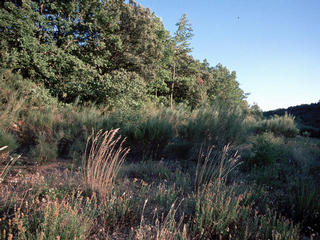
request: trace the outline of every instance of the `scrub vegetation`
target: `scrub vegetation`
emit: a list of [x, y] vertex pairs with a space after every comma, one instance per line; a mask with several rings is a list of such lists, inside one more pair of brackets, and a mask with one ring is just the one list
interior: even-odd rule
[[300, 131], [294, 117], [289, 114], [265, 118], [258, 106], [249, 106], [233, 72], [220, 64], [212, 68], [205, 59], [201, 62], [192, 57], [189, 42], [192, 36], [192, 29], [185, 14], [177, 23], [177, 31], [171, 36], [158, 17], [142, 6], [133, 1], [112, 0], [108, 1], [26, 1], [4, 1], [0, 3], [0, 221], [0, 239], [158, 239], [316, 239], [320, 237], [320, 175], [320, 140]]

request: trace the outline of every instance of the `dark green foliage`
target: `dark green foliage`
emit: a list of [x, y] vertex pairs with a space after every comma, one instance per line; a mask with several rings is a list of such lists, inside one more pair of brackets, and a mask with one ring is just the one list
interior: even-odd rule
[[205, 101], [218, 99], [231, 103], [240, 103], [243, 99], [243, 93], [235, 79], [235, 72], [230, 73], [222, 64], [212, 69], [208, 64], [204, 67], [190, 55], [189, 41], [192, 36], [192, 29], [185, 14], [178, 22], [176, 34], [172, 38], [159, 19], [147, 9], [133, 1], [114, 0], [108, 1], [59, 1], [53, 2], [29, 0], [16, 4], [11, 1], [5, 1], [0, 8], [0, 59], [2, 67], [10, 69], [35, 83], [41, 83], [49, 90], [50, 94], [67, 103], [71, 103], [77, 99], [81, 102], [93, 102], [113, 108], [123, 107], [128, 105], [137, 106], [149, 99], [166, 105], [183, 102], [194, 108]]
[[244, 156], [244, 162], [242, 167], [245, 169], [251, 169], [254, 167], [264, 167], [269, 165], [273, 165], [279, 160], [281, 156], [280, 146], [281, 140], [282, 142], [281, 138], [277, 138], [271, 133], [265, 133], [261, 135], [258, 135], [253, 143], [253, 145], [251, 151], [252, 152], [251, 156]]
[[46, 135], [46, 134], [40, 132], [37, 137], [36, 144], [31, 151], [31, 156], [33, 161], [38, 164], [43, 164], [51, 162], [55, 160], [56, 160], [57, 155], [58, 151], [57, 148], [57, 144], [56, 142], [52, 140], [50, 141]]
[[[122, 1], [86, 1], [81, 3], [77, 1], [48, 3], [47, 2], [25, 1], [20, 7], [8, 1], [0, 9], [1, 59], [4, 67], [19, 71], [24, 77], [29, 78], [35, 82], [41, 82], [48, 88], [53, 95], [66, 102], [74, 101], [79, 95], [82, 101], [94, 101], [102, 103], [106, 101], [105, 96], [113, 98], [111, 87], [113, 83], [121, 82], [123, 77], [111, 80], [117, 71], [125, 71], [129, 76], [134, 73], [145, 80], [152, 79], [157, 68], [156, 64], [161, 55], [160, 41], [154, 31], [155, 18], [149, 11], [132, 1], [128, 4]], [[132, 81], [139, 85], [135, 75]]]
[[229, 143], [235, 143], [239, 142], [244, 139], [247, 129], [244, 123], [244, 115], [241, 109], [235, 107], [233, 108], [229, 108], [217, 104], [211, 107], [204, 107], [197, 110], [193, 111], [184, 124], [180, 128], [179, 132], [182, 138], [190, 142], [201, 143], [205, 143], [209, 145], [217, 145], [221, 147]]
[[12, 134], [1, 129], [0, 130], [0, 147], [7, 146], [9, 147], [5, 150], [11, 152], [15, 150], [19, 147], [16, 136], [15, 136]]
[[112, 113], [105, 119], [104, 124], [104, 129], [120, 128], [120, 134], [126, 137], [128, 145], [131, 147], [131, 154], [141, 156], [141, 152], [144, 157], [159, 158], [162, 152], [174, 135], [174, 131], [173, 124], [164, 114], [161, 110], [149, 109], [145, 108], [138, 111], [129, 111], [124, 114], [118, 113], [119, 112]]

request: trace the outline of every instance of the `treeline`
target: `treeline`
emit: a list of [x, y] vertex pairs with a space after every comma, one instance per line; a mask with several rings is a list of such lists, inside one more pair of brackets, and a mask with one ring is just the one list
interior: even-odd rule
[[14, 73], [19, 73], [24, 78], [41, 85], [48, 89], [51, 95], [66, 103], [70, 103], [77, 100], [81, 103], [92, 102], [105, 105], [109, 109], [140, 106], [148, 101], [172, 107], [174, 104], [183, 103], [194, 109], [205, 102], [212, 103], [216, 101], [222, 101], [229, 105], [246, 105], [244, 92], [239, 88], [235, 72], [231, 72], [225, 67], [220, 64], [212, 68], [206, 60], [202, 61], [196, 60], [191, 56], [190, 41], [193, 35], [192, 28], [187, 18], [184, 14], [177, 24], [177, 29], [173, 36], [165, 29], [160, 19], [148, 9], [133, 1], [115, 0], [74, 0], [68, 1], [26, 0], [24, 1], [1, 1], [0, 6], [0, 60], [2, 69], [9, 69]]

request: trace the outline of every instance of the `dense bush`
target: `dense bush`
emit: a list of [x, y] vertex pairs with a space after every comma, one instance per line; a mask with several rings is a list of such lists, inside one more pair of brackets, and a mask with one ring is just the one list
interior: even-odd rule
[[283, 116], [278, 116], [276, 115], [269, 119], [262, 120], [257, 122], [256, 128], [256, 132], [258, 133], [269, 132], [267, 131], [272, 132], [277, 135], [281, 135], [287, 137], [295, 137], [299, 132], [299, 131], [295, 124], [294, 119], [295, 118], [290, 115], [286, 114]]
[[242, 141], [246, 138], [247, 133], [247, 129], [244, 123], [245, 116], [242, 111], [238, 108], [228, 108], [225, 106], [214, 105], [198, 109], [191, 112], [190, 117], [186, 119], [185, 123], [182, 124], [179, 131], [180, 136], [184, 139], [190, 142], [197, 143], [205, 143], [209, 145], [216, 145], [221, 147], [229, 143], [238, 143]]
[[127, 143], [131, 148], [131, 156], [136, 155], [152, 158], [159, 158], [164, 149], [174, 136], [174, 127], [169, 116], [163, 113], [167, 110], [160, 110], [148, 107], [150, 109], [143, 108], [139, 110], [130, 110], [124, 113], [114, 112], [105, 117], [103, 125], [104, 129], [120, 128], [120, 133], [127, 138]]
[[17, 149], [19, 145], [17, 141], [17, 137], [10, 133], [0, 129], [0, 146], [8, 146], [7, 151], [11, 152]]
[[37, 137], [36, 144], [33, 148], [32, 148], [30, 153], [33, 161], [38, 164], [43, 164], [51, 162], [55, 160], [56, 160], [58, 152], [57, 145], [57, 143], [53, 140], [48, 139], [48, 136], [46, 136], [46, 133], [40, 132]]
[[242, 168], [245, 169], [251, 169], [254, 167], [262, 167], [275, 164], [280, 158], [281, 156], [281, 148], [280, 144], [282, 143], [282, 139], [280, 137], [276, 137], [271, 133], [265, 133], [257, 136], [253, 142], [252, 146], [251, 153], [243, 156], [243, 164]]

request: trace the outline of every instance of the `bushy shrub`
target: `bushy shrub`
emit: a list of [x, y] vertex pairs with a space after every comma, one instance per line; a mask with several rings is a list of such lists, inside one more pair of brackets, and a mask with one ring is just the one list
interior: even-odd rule
[[223, 106], [211, 106], [213, 107], [206, 106], [192, 112], [190, 117], [181, 126], [179, 133], [182, 138], [190, 142], [199, 144], [206, 143], [207, 146], [214, 145], [221, 147], [229, 143], [238, 143], [242, 141], [246, 138], [247, 134], [247, 128], [244, 122], [245, 117], [242, 111], [238, 108], [227, 108]]
[[128, 142], [133, 144], [142, 150], [143, 154], [152, 158], [159, 158], [160, 155], [164, 148], [173, 137], [173, 129], [171, 123], [166, 120], [167, 119], [162, 119], [157, 116], [153, 116], [155, 117], [150, 117], [139, 123], [130, 125], [124, 129], [125, 134], [128, 138]]
[[1, 129], [0, 130], [0, 146], [8, 146], [6, 150], [7, 151], [11, 152], [15, 150], [19, 147], [16, 136], [8, 132]]
[[75, 159], [81, 159], [82, 154], [84, 151], [85, 145], [88, 137], [93, 130], [97, 131], [103, 128], [104, 117], [99, 110], [94, 105], [82, 106], [75, 105], [68, 105], [60, 108], [61, 118], [62, 118], [54, 127], [56, 133], [60, 133], [57, 136], [59, 144], [59, 153], [61, 157], [75, 157]]
[[252, 154], [243, 158], [243, 164], [242, 168], [245, 169], [251, 169], [254, 167], [262, 167], [275, 164], [279, 159], [281, 156], [280, 144], [282, 140], [281, 138], [277, 137], [276, 137], [271, 133], [265, 133], [261, 135], [258, 135], [255, 139], [251, 150]]
[[149, 158], [158, 159], [166, 146], [172, 139], [174, 135], [174, 126], [170, 117], [170, 115], [165, 113], [166, 110], [160, 110], [143, 108], [135, 111], [129, 111], [124, 113], [116, 112], [112, 112], [105, 118], [103, 128], [105, 129], [120, 128], [120, 134], [127, 138], [127, 143], [131, 149], [131, 156], [138, 156], [144, 158]]
[[49, 139], [47, 135], [46, 137], [46, 133], [40, 132], [38, 135], [37, 140], [37, 144], [32, 148], [31, 152], [31, 156], [34, 162], [38, 164], [44, 164], [54, 160], [57, 158], [58, 149], [57, 148], [57, 144], [56, 142]]
[[84, 240], [88, 237], [90, 228], [93, 222], [90, 218], [89, 214], [84, 210], [87, 210], [91, 203], [89, 198], [85, 201], [79, 197], [68, 201], [64, 199], [61, 201], [57, 200], [53, 201], [48, 198], [46, 205], [33, 209], [24, 209], [31, 212], [27, 214], [20, 207], [14, 209], [14, 216], [9, 221], [8, 226], [3, 228], [8, 230], [3, 232], [4, 239], [16, 239], [20, 240], [29, 239], [73, 239]]
[[286, 113], [284, 116], [278, 116], [276, 115], [269, 119], [262, 120], [258, 122], [257, 123], [256, 128], [256, 132], [258, 133], [271, 132], [277, 135], [281, 135], [287, 137], [295, 137], [299, 132], [299, 131], [294, 121], [294, 117], [291, 116]]

